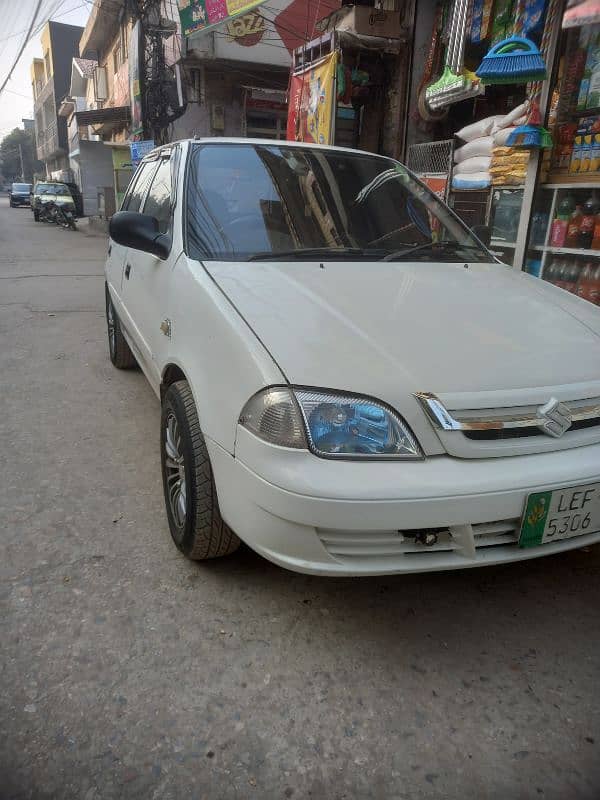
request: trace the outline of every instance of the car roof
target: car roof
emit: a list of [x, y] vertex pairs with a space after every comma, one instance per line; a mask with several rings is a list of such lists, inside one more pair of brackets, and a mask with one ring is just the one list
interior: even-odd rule
[[326, 145], [284, 140], [267, 139], [240, 137], [199, 137], [182, 139], [157, 147], [144, 156], [140, 163], [153, 160], [162, 153], [169, 150], [178, 144], [190, 144], [213, 145], [234, 144], [257, 145], [300, 148], [310, 150], [327, 151], [331, 152], [352, 153], [362, 156], [366, 155], [387, 160], [394, 160], [387, 156], [363, 150], [338, 146]]

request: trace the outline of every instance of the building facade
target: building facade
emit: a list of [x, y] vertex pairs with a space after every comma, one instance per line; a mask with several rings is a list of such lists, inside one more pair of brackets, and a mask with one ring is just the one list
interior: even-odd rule
[[314, 33], [316, 24], [339, 6], [339, 0], [273, 0], [267, 5], [261, 6], [223, 24], [215, 30], [204, 32], [200, 31], [182, 40], [181, 61], [183, 79], [186, 85], [188, 105], [186, 112], [173, 126], [173, 138], [196, 136], [234, 136], [285, 139], [286, 133], [287, 101], [286, 97], [293, 51]]
[[69, 91], [72, 58], [78, 55], [79, 43], [83, 28], [49, 21], [42, 31], [41, 38], [43, 57], [34, 59], [31, 68], [31, 74], [34, 105], [35, 132], [37, 156], [44, 164], [47, 177], [52, 177], [63, 180], [70, 180], [67, 133], [67, 123], [65, 118], [58, 115], [58, 110], [62, 99]]
[[112, 152], [102, 141], [100, 135], [94, 132], [94, 127], [80, 122], [78, 114], [86, 110], [89, 96], [93, 93], [93, 82], [98, 62], [89, 59], [73, 58], [72, 63], [71, 80], [69, 94], [63, 100], [59, 109], [59, 115], [67, 119], [69, 162], [74, 178], [82, 193], [84, 211], [85, 215], [97, 215], [102, 209], [104, 199], [114, 191]]

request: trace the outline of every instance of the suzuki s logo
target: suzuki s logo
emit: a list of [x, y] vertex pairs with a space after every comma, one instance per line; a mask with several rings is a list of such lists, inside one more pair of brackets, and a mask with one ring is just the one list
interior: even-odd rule
[[562, 436], [570, 427], [572, 423], [572, 418], [567, 406], [559, 401], [555, 398], [551, 398], [548, 402], [537, 410], [537, 415], [540, 419], [537, 426], [545, 433], [553, 437], [558, 438]]

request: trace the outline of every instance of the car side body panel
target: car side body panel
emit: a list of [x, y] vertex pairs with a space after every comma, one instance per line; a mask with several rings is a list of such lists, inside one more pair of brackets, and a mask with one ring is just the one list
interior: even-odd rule
[[170, 349], [161, 362], [161, 375], [171, 363], [177, 366], [185, 373], [193, 392], [203, 433], [230, 453], [234, 452], [237, 425], [240, 413], [248, 399], [265, 386], [284, 383], [285, 377], [254, 333], [211, 278], [201, 264], [182, 254], [173, 268], [170, 285], [169, 317], [171, 324]]

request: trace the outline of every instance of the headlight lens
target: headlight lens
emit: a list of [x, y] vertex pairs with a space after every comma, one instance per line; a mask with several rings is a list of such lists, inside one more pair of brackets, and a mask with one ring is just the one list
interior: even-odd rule
[[364, 397], [304, 389], [292, 389], [276, 386], [260, 391], [248, 401], [239, 419], [240, 424], [265, 441], [281, 446], [306, 449], [310, 448], [317, 456], [333, 458], [374, 458], [378, 459], [423, 458], [423, 454], [416, 439], [408, 426], [396, 412], [377, 401]]
[[240, 416], [239, 423], [260, 438], [266, 441], [280, 446], [307, 449], [307, 443], [300, 411], [291, 391], [286, 387], [276, 387], [268, 388], [259, 392], [250, 399], [244, 408]]
[[407, 425], [398, 414], [378, 401], [363, 397], [298, 389], [295, 393], [304, 417], [308, 434], [310, 448], [318, 455], [326, 457], [349, 458], [422, 458], [423, 454], [414, 436]]

